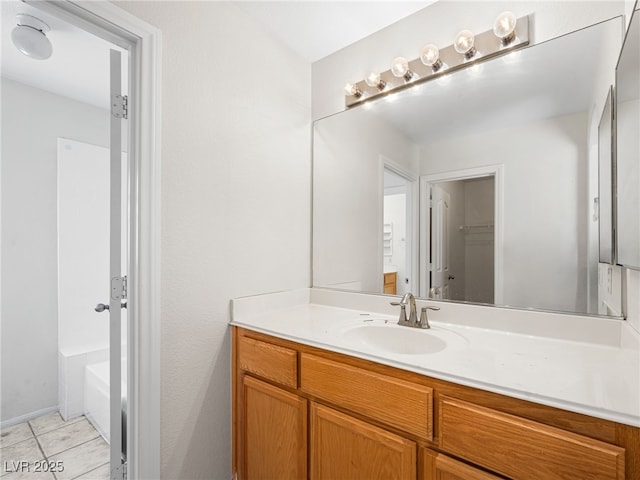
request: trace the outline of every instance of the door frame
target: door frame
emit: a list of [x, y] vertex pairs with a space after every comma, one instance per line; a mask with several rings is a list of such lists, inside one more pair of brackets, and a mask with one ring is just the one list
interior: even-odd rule
[[419, 264], [420, 286], [419, 291], [420, 297], [428, 298], [429, 282], [429, 269], [428, 265], [429, 251], [430, 226], [426, 216], [429, 211], [429, 202], [431, 190], [431, 184], [443, 182], [476, 178], [488, 176], [494, 176], [495, 187], [494, 202], [494, 304], [499, 305], [503, 304], [503, 294], [504, 280], [503, 276], [504, 268], [503, 248], [504, 238], [503, 226], [504, 222], [503, 212], [504, 184], [504, 178], [503, 165], [491, 165], [426, 175], [420, 175], [420, 245]]
[[161, 31], [108, 1], [89, 2], [45, 0], [25, 0], [31, 5], [113, 43], [129, 51], [129, 190], [130, 202], [128, 292], [128, 314], [129, 318], [127, 378], [128, 426], [127, 440], [128, 450], [127, 478], [148, 479], [160, 478], [160, 250], [161, 124], [160, 88], [161, 70]]
[[384, 279], [383, 274], [383, 256], [384, 190], [384, 170], [386, 169], [403, 178], [407, 181], [407, 238], [409, 238], [410, 248], [407, 249], [407, 258], [405, 263], [410, 265], [410, 269], [408, 273], [411, 279], [410, 285], [411, 289], [415, 289], [418, 283], [418, 243], [418, 222], [419, 218], [418, 209], [419, 192], [418, 179], [419, 177], [397, 162], [383, 155], [379, 155], [379, 186], [378, 190], [379, 194], [378, 205], [378, 258], [377, 262], [379, 287], [382, 294], [383, 290], [383, 283]]

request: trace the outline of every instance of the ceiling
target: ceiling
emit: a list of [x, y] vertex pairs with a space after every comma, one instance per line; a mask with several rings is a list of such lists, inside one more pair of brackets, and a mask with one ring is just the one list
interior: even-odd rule
[[398, 21], [435, 2], [435, 0], [391, 1], [290, 1], [241, 1], [235, 2], [240, 8], [255, 18], [277, 37], [309, 62], [314, 62]]
[[[1, 73], [3, 77], [103, 108], [108, 108], [108, 57], [110, 48], [121, 49], [105, 41], [18, 0], [0, 0], [0, 10], [2, 26]], [[260, 22], [272, 33], [309, 62], [322, 58], [405, 17], [436, 0], [417, 1], [235, 1], [237, 6]], [[53, 44], [54, 52], [48, 60], [34, 60], [23, 55], [14, 47], [10, 39], [11, 31], [16, 25], [15, 17], [17, 13], [26, 13], [37, 17], [46, 22], [52, 29], [47, 35]]]

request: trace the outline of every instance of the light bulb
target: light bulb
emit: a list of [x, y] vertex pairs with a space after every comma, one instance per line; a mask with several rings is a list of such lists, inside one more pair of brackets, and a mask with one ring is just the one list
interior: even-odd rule
[[357, 98], [361, 97], [363, 93], [357, 86], [355, 83], [349, 82], [345, 85], [344, 89], [346, 94], [351, 96], [355, 96]]
[[462, 30], [456, 35], [454, 42], [454, 49], [459, 53], [464, 55], [467, 60], [472, 58], [476, 54], [476, 50], [474, 46], [474, 36], [472, 32], [468, 30]]
[[433, 71], [436, 72], [440, 69], [442, 65], [442, 61], [439, 57], [439, 50], [437, 46], [433, 44], [429, 44], [423, 47], [421, 55], [421, 60], [423, 64], [427, 66], [431, 66]]
[[371, 72], [365, 79], [365, 82], [368, 86], [376, 88], [381, 91], [386, 87], [386, 83], [383, 79], [382, 81], [380, 74], [375, 72]]
[[507, 45], [512, 42], [515, 38], [516, 17], [511, 11], [505, 11], [496, 18], [493, 29], [494, 34], [501, 39], [503, 45]]
[[403, 78], [407, 82], [411, 80], [414, 74], [409, 70], [409, 67], [407, 59], [403, 57], [397, 57], [392, 61], [391, 71], [394, 76], [399, 78]]

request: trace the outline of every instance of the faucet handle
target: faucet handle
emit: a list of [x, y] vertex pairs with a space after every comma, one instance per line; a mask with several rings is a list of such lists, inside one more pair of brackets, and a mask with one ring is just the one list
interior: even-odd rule
[[400, 306], [401, 308], [400, 314], [399, 316], [398, 325], [408, 325], [408, 321], [406, 317], [406, 306], [404, 303], [400, 302], [390, 302], [390, 305], [395, 306]]
[[436, 311], [440, 310], [440, 307], [428, 306], [426, 306], [421, 308], [421, 312], [420, 319], [418, 325], [418, 327], [423, 329], [427, 329], [431, 328], [429, 323], [428, 320], [427, 314], [427, 310], [432, 310]]

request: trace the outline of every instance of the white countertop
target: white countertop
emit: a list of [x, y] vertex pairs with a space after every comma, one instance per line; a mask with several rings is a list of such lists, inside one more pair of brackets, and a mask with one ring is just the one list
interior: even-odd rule
[[[340, 292], [321, 289], [304, 289], [232, 300], [232, 319], [231, 324], [300, 343], [350, 355], [452, 382], [634, 426], [640, 426], [640, 335], [623, 321], [597, 318], [476, 306], [439, 302], [440, 311], [430, 313], [431, 330], [410, 329], [396, 325], [399, 309], [387, 305], [394, 297]], [[363, 325], [394, 329], [407, 329], [418, 335], [429, 335], [429, 340], [442, 339], [447, 346], [437, 352], [412, 354], [384, 352], [353, 335], [353, 329]], [[418, 308], [427, 303], [418, 300]]]

